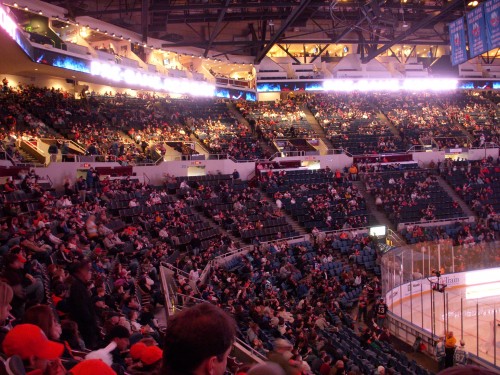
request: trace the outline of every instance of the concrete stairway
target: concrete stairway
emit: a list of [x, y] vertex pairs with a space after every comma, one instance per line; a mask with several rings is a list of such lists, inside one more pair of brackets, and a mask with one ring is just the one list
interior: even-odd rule
[[399, 139], [401, 139], [401, 137], [398, 130], [394, 125], [387, 117], [383, 112], [379, 112], [376, 117], [382, 123], [388, 126], [393, 135]]
[[323, 141], [329, 149], [333, 149], [334, 147], [330, 140], [328, 138], [326, 133], [322, 127], [320, 125], [312, 113], [309, 109], [306, 104], [302, 104], [301, 106], [301, 110], [305, 113], [306, 117], [306, 121], [307, 120], [311, 127], [315, 132]]
[[454, 190], [441, 176], [437, 175], [436, 176], [438, 181], [440, 185], [454, 201], [458, 202], [465, 216], [471, 217], [472, 216], [476, 218], [477, 220], [477, 216], [461, 198]]
[[249, 127], [249, 123], [246, 119], [237, 108], [234, 104], [234, 103], [229, 102], [228, 101], [227, 106], [230, 112], [240, 123], [244, 124]]
[[379, 225], [383, 225], [392, 230], [396, 232], [396, 227], [394, 226], [383, 212], [378, 210], [375, 204], [375, 200], [373, 196], [367, 192], [365, 185], [362, 181], [353, 181], [353, 185], [360, 191], [365, 198], [367, 209], [370, 214], [374, 216]]
[[16, 147], [16, 149], [19, 153], [22, 159], [23, 160], [19, 163], [36, 164], [40, 164], [40, 161], [39, 161], [34, 157], [29, 154], [25, 151], [20, 148], [21, 147]]
[[[281, 211], [286, 218], [287, 222], [287, 224], [290, 224], [295, 232], [299, 233], [299, 235], [306, 235], [307, 231], [289, 214], [283, 209]], [[272, 198], [268, 197], [266, 193], [262, 191], [261, 199], [268, 201], [272, 206], [272, 207], [276, 208], [276, 206], [275, 202]]]
[[[227, 103], [227, 106], [232, 115], [241, 123], [244, 124], [249, 128], [250, 128], [249, 122], [247, 120], [240, 112], [237, 108], [233, 103]], [[264, 155], [269, 156], [269, 157], [275, 154], [277, 151], [276, 149], [263, 140], [259, 139], [258, 142], [260, 146], [263, 151]], [[253, 136], [256, 137], [256, 133], [253, 133]]]

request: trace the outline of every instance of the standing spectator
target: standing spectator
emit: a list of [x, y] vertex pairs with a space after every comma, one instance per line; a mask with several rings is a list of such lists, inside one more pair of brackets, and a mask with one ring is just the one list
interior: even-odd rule
[[354, 163], [349, 169], [349, 173], [352, 181], [357, 181], [358, 169]]
[[73, 282], [71, 286], [68, 301], [68, 305], [71, 317], [75, 320], [81, 333], [87, 348], [95, 348], [97, 344], [98, 334], [97, 318], [87, 285], [91, 279], [91, 266], [86, 260], [75, 264], [72, 270]]
[[240, 179], [240, 175], [238, 171], [236, 170], [238, 169], [234, 169], [233, 173], [232, 174], [233, 181], [239, 180]]
[[357, 320], [359, 323], [362, 319], [364, 323], [365, 322], [367, 321], [367, 317], [368, 301], [366, 295], [367, 294], [363, 291], [360, 295], [359, 299], [358, 300], [358, 307]]
[[376, 321], [379, 328], [383, 328], [384, 326], [386, 315], [388, 311], [388, 307], [383, 298], [380, 298], [378, 303], [375, 307], [375, 310], [377, 321]]
[[436, 357], [438, 364], [438, 371], [442, 371], [445, 367], [445, 359], [446, 355], [445, 348], [445, 337], [440, 337], [436, 346]]
[[87, 184], [83, 176], [80, 176], [76, 183], [76, 188], [79, 194], [79, 196], [83, 204], [86, 200]]
[[468, 353], [465, 349], [465, 343], [462, 339], [460, 342], [460, 346], [455, 350], [454, 357], [454, 365], [457, 366], [463, 366], [467, 365], [468, 359]]
[[64, 141], [61, 147], [62, 162], [64, 162], [68, 161], [68, 155], [70, 152], [69, 146], [67, 141]]
[[453, 331], [451, 331], [447, 333], [445, 343], [445, 367], [448, 368], [453, 366], [454, 355], [456, 344], [456, 339], [454, 335]]
[[49, 152], [51, 162], [53, 162], [57, 161], [57, 155], [59, 151], [58, 147], [56, 143], [54, 143], [50, 145], [48, 149], [48, 154]]

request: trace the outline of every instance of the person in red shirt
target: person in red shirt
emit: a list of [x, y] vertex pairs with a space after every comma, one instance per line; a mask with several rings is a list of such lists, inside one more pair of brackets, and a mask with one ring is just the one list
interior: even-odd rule
[[9, 177], [4, 185], [4, 188], [5, 192], [10, 193], [8, 192], [13, 192], [17, 190], [17, 188], [13, 182], [12, 179], [12, 177]]
[[331, 364], [332, 360], [330, 356], [326, 355], [323, 363], [320, 368], [320, 371], [319, 371], [321, 375], [329, 375], [331, 368]]

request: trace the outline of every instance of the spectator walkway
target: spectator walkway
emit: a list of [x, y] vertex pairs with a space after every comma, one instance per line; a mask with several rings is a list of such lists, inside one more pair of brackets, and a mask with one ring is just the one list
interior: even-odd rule
[[[248, 127], [250, 129], [250, 125], [248, 121], [241, 113], [232, 102], [227, 104], [230, 113], [241, 123]], [[266, 142], [261, 140], [258, 141], [258, 142], [264, 153], [270, 156], [274, 154], [277, 151]], [[252, 135], [256, 137], [256, 133], [254, 128], [252, 131]]]
[[383, 212], [377, 210], [373, 196], [372, 196], [367, 192], [365, 184], [361, 181], [353, 181], [353, 186], [357, 187], [362, 194], [365, 198], [367, 208], [369, 213], [374, 216], [379, 225], [383, 225], [387, 228], [392, 230], [396, 233], [396, 229]]
[[[307, 235], [307, 232], [303, 226], [302, 226], [295, 220], [293, 218], [289, 213], [287, 213], [285, 209], [282, 209], [281, 211], [283, 215], [287, 219], [287, 223], [291, 225], [293, 230], [297, 232], [300, 236], [305, 235]], [[275, 201], [266, 194], [264, 192], [261, 197], [263, 200], [268, 201], [273, 207], [277, 207]]]
[[437, 179], [438, 182], [441, 186], [447, 193], [452, 199], [458, 203], [465, 214], [465, 215], [469, 217], [472, 216], [476, 218], [477, 220], [477, 216], [470, 208], [454, 190], [441, 176], [436, 175]]
[[313, 130], [318, 134], [319, 138], [321, 138], [326, 145], [327, 145], [328, 149], [333, 149], [334, 147], [324, 130], [320, 125], [317, 120], [309, 109], [307, 105], [303, 104], [301, 108], [305, 114], [306, 115], [306, 119], [310, 125]]
[[387, 117], [383, 112], [379, 111], [379, 112], [376, 117], [380, 120], [379, 121], [385, 125], [387, 125], [389, 129], [393, 134], [395, 136], [399, 139], [401, 139], [401, 137], [400, 133], [396, 128], [394, 125]]

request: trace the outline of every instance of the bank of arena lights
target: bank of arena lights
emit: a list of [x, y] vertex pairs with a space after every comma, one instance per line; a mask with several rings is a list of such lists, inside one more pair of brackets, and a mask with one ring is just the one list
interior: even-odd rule
[[358, 91], [362, 92], [369, 91], [397, 91], [401, 90], [410, 91], [448, 91], [457, 89], [458, 81], [455, 79], [420, 78], [420, 79], [343, 79], [339, 79], [325, 80], [323, 86], [325, 91]]
[[138, 86], [154, 90], [180, 94], [189, 94], [195, 96], [200, 96], [209, 97], [215, 95], [215, 86], [205, 82], [200, 82], [183, 79], [179, 79], [166, 77], [164, 78], [154, 75], [134, 71], [130, 69], [124, 69], [118, 66], [106, 63], [96, 61], [92, 61], [91, 66], [91, 75], [98, 76], [117, 82], [123, 82], [129, 85]]

